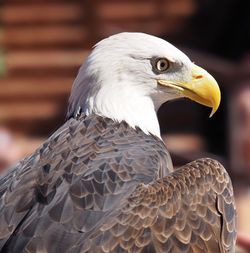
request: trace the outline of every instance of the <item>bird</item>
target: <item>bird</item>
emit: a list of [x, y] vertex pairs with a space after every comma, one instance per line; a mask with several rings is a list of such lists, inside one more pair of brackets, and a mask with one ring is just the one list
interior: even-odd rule
[[126, 253], [161, 253], [234, 252], [236, 235], [236, 210], [231, 180], [225, 168], [217, 161], [210, 158], [200, 158], [179, 168], [174, 168], [170, 155], [161, 137], [157, 111], [163, 103], [181, 98], [187, 98], [210, 108], [212, 116], [219, 107], [221, 96], [219, 87], [216, 81], [208, 72], [191, 61], [184, 53], [168, 42], [160, 38], [142, 33], [125, 32], [112, 35], [98, 42], [80, 68], [71, 90], [65, 123], [57, 130], [32, 154], [22, 160], [1, 176], [0, 181], [0, 253], [11, 253]]

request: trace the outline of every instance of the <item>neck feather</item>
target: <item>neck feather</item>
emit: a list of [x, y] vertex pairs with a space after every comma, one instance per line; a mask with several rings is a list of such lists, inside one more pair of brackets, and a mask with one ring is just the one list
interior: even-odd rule
[[154, 104], [151, 98], [147, 96], [140, 96], [134, 92], [129, 92], [127, 88], [125, 92], [120, 92], [119, 95], [115, 92], [106, 92], [104, 88], [95, 95], [89, 96], [87, 99], [84, 109], [85, 114], [88, 115], [94, 113], [98, 115], [110, 118], [115, 121], [120, 122], [124, 121], [133, 128], [139, 127], [141, 130], [147, 134], [151, 134], [161, 138], [160, 133], [160, 129], [155, 109]]

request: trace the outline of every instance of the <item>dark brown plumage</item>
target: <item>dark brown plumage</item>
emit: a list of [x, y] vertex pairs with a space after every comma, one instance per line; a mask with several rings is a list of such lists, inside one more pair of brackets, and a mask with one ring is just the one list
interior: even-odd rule
[[0, 252], [11, 253], [29, 252], [44, 253], [74, 253], [83, 252], [94, 253], [103, 252], [128, 253], [145, 252], [149, 253], [174, 252], [234, 252], [235, 232], [235, 209], [232, 186], [228, 174], [218, 162], [210, 159], [200, 159], [171, 172], [169, 155], [162, 141], [156, 137], [144, 133], [139, 129], [133, 129], [123, 122], [119, 123], [103, 117], [93, 115], [87, 117], [81, 116], [77, 119], [71, 118], [32, 155], [21, 162], [0, 179]]

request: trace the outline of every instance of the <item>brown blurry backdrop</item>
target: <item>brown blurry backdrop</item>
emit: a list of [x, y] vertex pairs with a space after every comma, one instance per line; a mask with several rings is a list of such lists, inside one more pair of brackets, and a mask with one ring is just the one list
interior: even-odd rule
[[5, 168], [31, 152], [59, 126], [64, 122], [67, 101], [73, 80], [80, 65], [93, 45], [102, 38], [121, 31], [140, 31], [159, 36], [175, 44], [188, 54], [192, 60], [212, 73], [219, 83], [222, 91], [222, 105], [213, 118], [209, 119], [209, 110], [203, 107], [188, 101], [179, 101], [165, 105], [160, 109], [159, 117], [164, 138], [177, 166], [202, 156], [215, 157], [223, 163], [231, 174], [237, 198], [238, 216], [238, 226], [241, 231], [250, 233], [250, 48], [250, 10], [249, 1], [229, 0], [158, 0], [152, 1], [130, 0], [2, 0], [0, 4], [0, 126], [0, 168]]

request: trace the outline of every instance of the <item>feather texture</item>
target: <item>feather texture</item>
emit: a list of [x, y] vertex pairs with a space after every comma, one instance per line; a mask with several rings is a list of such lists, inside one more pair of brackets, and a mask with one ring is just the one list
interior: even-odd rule
[[20, 163], [0, 180], [0, 242], [1, 252], [17, 253], [22, 252], [46, 252], [50, 253], [59, 252], [117, 252], [127, 252], [131, 253], [142, 252], [234, 252], [235, 232], [235, 209], [231, 182], [224, 168], [217, 162], [210, 159], [198, 160], [175, 171], [172, 171], [168, 153], [162, 141], [155, 137], [144, 134], [140, 129], [134, 130], [125, 123], [116, 123], [111, 120], [96, 115], [78, 119], [71, 119], [63, 126], [31, 156]]

